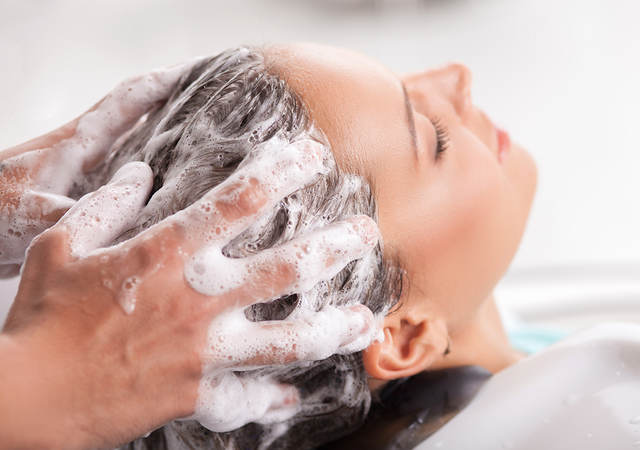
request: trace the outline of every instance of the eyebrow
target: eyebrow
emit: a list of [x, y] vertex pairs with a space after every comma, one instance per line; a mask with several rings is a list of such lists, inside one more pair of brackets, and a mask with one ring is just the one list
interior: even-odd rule
[[410, 134], [413, 147], [417, 156], [417, 143], [416, 132], [415, 119], [413, 113], [413, 108], [407, 92], [405, 84], [401, 82], [404, 98], [405, 107], [406, 111], [406, 117], [408, 129]]

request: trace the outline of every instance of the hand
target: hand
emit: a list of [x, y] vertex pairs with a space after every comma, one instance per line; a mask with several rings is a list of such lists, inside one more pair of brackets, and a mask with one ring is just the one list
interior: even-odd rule
[[34, 237], [52, 225], [74, 204], [74, 200], [67, 197], [74, 184], [81, 181], [84, 173], [97, 165], [105, 156], [114, 142], [118, 138], [155, 105], [167, 98], [178, 81], [197, 61], [166, 69], [162, 69], [128, 79], [117, 85], [111, 92], [84, 114], [57, 130], [28, 142], [0, 152], [0, 278], [16, 275], [23, 260], [25, 250]]
[[[281, 321], [252, 323], [241, 314], [244, 307], [302, 290], [336, 274], [351, 260], [363, 256], [376, 245], [379, 232], [369, 217], [355, 217], [242, 260], [223, 257], [221, 248], [288, 194], [310, 183], [322, 170], [322, 146], [305, 140], [248, 164], [195, 203], [118, 246], [100, 248], [129, 227], [147, 197], [151, 184], [151, 171], [143, 163], [132, 163], [121, 169], [110, 183], [82, 199], [54, 226], [36, 238], [28, 250], [18, 295], [7, 321], [4, 335], [26, 367], [14, 382], [4, 381], [5, 390], [10, 386], [16, 398], [30, 399], [30, 408], [22, 400], [0, 412], [6, 429], [23, 439], [42, 439], [36, 445], [74, 447], [111, 446], [126, 442], [175, 418], [193, 415], [212, 429], [222, 430], [240, 426], [249, 421], [273, 421], [293, 413], [299, 400], [295, 389], [267, 380], [238, 379], [231, 370], [323, 358], [337, 352], [351, 353], [365, 348], [373, 339], [376, 329], [372, 312], [363, 306], [334, 308]], [[244, 413], [235, 417], [229, 412], [228, 404]], [[258, 392], [262, 401], [249, 401]], [[236, 327], [226, 320], [234, 316]]]

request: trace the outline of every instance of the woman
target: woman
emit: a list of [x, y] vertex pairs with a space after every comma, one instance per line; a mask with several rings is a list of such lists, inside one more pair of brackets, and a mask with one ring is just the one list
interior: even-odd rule
[[244, 377], [271, 376], [297, 386], [303, 403], [297, 414], [273, 425], [252, 423], [232, 432], [211, 433], [194, 422], [176, 422], [131, 445], [135, 447], [228, 446], [235, 448], [311, 448], [337, 438], [359, 427], [369, 410], [370, 392], [391, 380], [438, 368], [474, 365], [496, 372], [517, 361], [520, 355], [511, 348], [503, 330], [492, 295], [493, 288], [507, 268], [520, 242], [535, 191], [536, 169], [531, 157], [470, 103], [470, 72], [460, 64], [400, 78], [376, 62], [348, 51], [307, 44], [231, 50], [204, 62], [183, 78], [167, 105], [151, 113], [117, 144], [110, 159], [89, 178], [89, 185], [99, 185], [127, 161], [140, 159], [149, 163], [155, 171], [154, 192], [135, 228], [119, 238], [124, 239], [188, 204], [232, 173], [245, 158], [256, 158], [273, 138], [295, 141], [308, 136], [331, 147], [337, 166], [327, 160], [329, 171], [320, 181], [287, 197], [277, 208], [223, 249], [228, 257], [241, 257], [286, 241], [300, 233], [350, 214], [368, 214], [378, 221], [384, 245], [350, 265], [329, 282], [267, 304], [255, 306], [245, 313], [252, 320], [280, 319], [301, 310], [356, 302], [365, 304], [381, 316], [384, 339], [361, 353], [333, 357], [312, 365], [281, 366], [239, 374]]
[[[427, 367], [439, 367], [444, 364], [439, 356], [445, 348], [448, 334], [452, 342], [446, 365], [476, 363], [495, 372], [516, 361], [518, 356], [508, 345], [501, 329], [492, 296], [493, 287], [505, 272], [520, 242], [535, 191], [536, 167], [529, 154], [516, 145], [470, 102], [470, 73], [464, 66], [454, 65], [400, 78], [378, 65], [352, 53], [306, 46], [277, 51], [282, 75], [310, 106], [314, 118], [327, 135], [339, 164], [364, 176], [372, 184], [378, 208], [378, 220], [387, 248], [392, 248], [406, 272], [410, 287], [402, 300], [403, 309], [385, 319], [385, 343], [368, 349], [364, 363], [372, 377], [385, 379], [410, 375]], [[411, 346], [412, 338], [427, 334], [425, 345]]]

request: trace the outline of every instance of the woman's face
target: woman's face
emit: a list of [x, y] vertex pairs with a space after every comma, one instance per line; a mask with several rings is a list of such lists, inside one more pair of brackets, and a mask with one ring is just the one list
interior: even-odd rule
[[519, 244], [530, 208], [536, 185], [536, 167], [529, 154], [498, 131], [486, 115], [470, 102], [470, 72], [462, 65], [450, 65], [440, 69], [400, 76], [364, 56], [344, 50], [308, 44], [272, 48], [267, 55], [277, 71], [306, 102], [316, 123], [327, 135], [338, 163], [343, 169], [363, 175], [373, 185], [386, 255], [395, 254], [407, 272], [408, 285], [401, 300], [403, 308], [444, 317], [450, 333], [462, 328], [472, 320], [506, 270]]

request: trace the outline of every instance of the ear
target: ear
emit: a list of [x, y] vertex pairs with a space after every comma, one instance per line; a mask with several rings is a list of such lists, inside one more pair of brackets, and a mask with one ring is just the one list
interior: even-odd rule
[[425, 370], [429, 367], [446, 352], [448, 345], [448, 337], [447, 328], [444, 320], [422, 316], [408, 312], [400, 316], [390, 315], [385, 318], [383, 342], [375, 342], [366, 349], [363, 354], [363, 362], [368, 374], [377, 379], [390, 380], [410, 376]]

